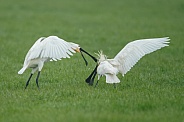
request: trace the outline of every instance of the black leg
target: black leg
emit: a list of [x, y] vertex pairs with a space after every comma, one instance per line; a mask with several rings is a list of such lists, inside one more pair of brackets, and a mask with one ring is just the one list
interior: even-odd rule
[[39, 90], [38, 80], [40, 75], [40, 71], [38, 71], [38, 76], [37, 74], [36, 83]]
[[85, 53], [91, 57], [96, 63], [97, 61], [97, 59], [93, 56], [81, 48], [80, 47], [80, 51], [81, 51]]
[[98, 84], [98, 80], [99, 81], [98, 79], [95, 85], [95, 89]]
[[29, 82], [33, 74], [31, 72], [31, 74], [26, 84], [25, 89], [26, 89], [29, 84]]
[[88, 63], [84, 56], [82, 52], [81, 53], [81, 54], [85, 62], [85, 63], [87, 67]]

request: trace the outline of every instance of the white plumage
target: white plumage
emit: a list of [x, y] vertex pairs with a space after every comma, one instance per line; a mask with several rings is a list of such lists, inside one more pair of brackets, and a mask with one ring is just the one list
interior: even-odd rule
[[[102, 51], [98, 53], [99, 58], [98, 65], [97, 69], [98, 79], [99, 80], [101, 76], [106, 76], [106, 83], [119, 83], [120, 81], [116, 75], [119, 73], [121, 73], [123, 77], [124, 76], [143, 56], [150, 53], [169, 45], [168, 44], [170, 39], [168, 38], [170, 37], [164, 37], [166, 38], [161, 38], [143, 39], [134, 41], [127, 44], [114, 58], [115, 59], [107, 59], [107, 58], [102, 52]], [[98, 84], [98, 81], [97, 82]]]
[[36, 70], [41, 71], [44, 64], [44, 62], [55, 60], [54, 61], [60, 60], [63, 58], [71, 58], [69, 57], [73, 55], [72, 53], [75, 53], [80, 48], [78, 44], [67, 42], [62, 39], [61, 39], [56, 36], [50, 36], [46, 38], [44, 37], [39, 38], [30, 49], [27, 54], [25, 58], [23, 67], [18, 73], [18, 74], [22, 74], [27, 68], [32, 68], [32, 73], [33, 75]]
[[106, 83], [118, 83], [121, 81], [117, 78], [116, 74], [118, 74], [118, 69], [116, 68], [111, 64], [107, 61], [102, 61], [98, 67], [97, 70], [98, 75], [99, 73], [98, 78], [99, 80], [101, 75], [99, 74], [102, 74], [106, 76]]
[[80, 52], [85, 61], [85, 62], [87, 66], [87, 62], [84, 57], [82, 53], [83, 52], [84, 52], [94, 59], [93, 60], [97, 61], [97, 59], [84, 50], [77, 44], [71, 42], [67, 42], [62, 39], [61, 39], [56, 36], [50, 36], [48, 37], [42, 37], [38, 39], [30, 49], [27, 54], [25, 58], [23, 67], [18, 73], [18, 74], [22, 74], [27, 68], [32, 68], [32, 71], [30, 76], [26, 84], [26, 88], [25, 86], [26, 89], [28, 85], [31, 78], [34, 73], [38, 70], [38, 74], [36, 80], [37, 87], [39, 88], [38, 83], [38, 79], [41, 71], [45, 62], [50, 61], [55, 61], [60, 60], [63, 58], [70, 58], [73, 54], [71, 53]]

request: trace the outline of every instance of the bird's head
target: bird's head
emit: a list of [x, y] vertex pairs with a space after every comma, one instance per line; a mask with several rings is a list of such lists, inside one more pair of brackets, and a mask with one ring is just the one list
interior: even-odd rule
[[70, 42], [69, 42], [71, 46], [75, 52], [80, 52], [80, 46], [77, 44]]
[[87, 67], [88, 63], [83, 54], [82, 53], [83, 52], [90, 56], [96, 63], [97, 61], [97, 59], [93, 56], [83, 49], [77, 44], [70, 42], [70, 43], [72, 46], [74, 51], [77, 52], [81, 53], [82, 57], [84, 60]]
[[99, 57], [97, 58], [98, 60], [98, 64], [102, 63], [101, 62], [106, 60], [107, 58], [107, 56], [103, 54], [103, 51], [101, 50], [99, 51], [97, 51], [99, 52], [95, 54]]

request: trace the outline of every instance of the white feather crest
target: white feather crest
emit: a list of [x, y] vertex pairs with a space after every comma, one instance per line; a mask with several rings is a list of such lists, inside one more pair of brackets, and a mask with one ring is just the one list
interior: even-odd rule
[[103, 54], [103, 51], [102, 50], [98, 51], [98, 53], [94, 53], [99, 57], [97, 58], [99, 63], [103, 61], [107, 60], [107, 56]]

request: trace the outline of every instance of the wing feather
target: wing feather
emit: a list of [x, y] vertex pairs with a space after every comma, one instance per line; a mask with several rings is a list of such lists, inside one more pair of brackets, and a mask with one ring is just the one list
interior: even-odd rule
[[67, 53], [70, 47], [65, 44], [67, 43], [60, 43], [60, 48], [61, 46], [60, 51], [61, 49], [64, 55], [66, 59], [67, 56], [67, 58], [71, 58], [70, 57]]
[[[75, 48], [73, 47], [74, 43], [67, 42], [62, 39], [61, 39], [56, 36], [50, 36], [46, 38], [44, 37], [39, 38], [30, 49], [27, 54], [25, 58], [24, 65], [27, 65], [28, 61], [33, 60], [31, 59], [42, 58], [48, 58], [55, 61], [57, 60], [61, 60], [63, 58], [71, 58], [69, 57], [73, 55], [72, 53], [75, 53], [75, 50], [74, 50], [76, 47]], [[77, 45], [78, 47], [78, 44], [75, 44], [75, 46]]]
[[24, 62], [24, 65], [22, 66], [26, 66], [28, 63], [30, 59], [31, 61], [31, 57], [34, 57], [39, 56], [41, 51], [43, 51], [39, 48], [41, 45], [40, 41], [41, 42], [44, 38], [45, 40], [45, 37], [42, 37], [40, 38], [35, 42], [26, 55]]
[[169, 37], [163, 37], [165, 38], [160, 38], [144, 39], [134, 41], [129, 43], [115, 56], [114, 60], [118, 61], [120, 65], [119, 66], [118, 68], [120, 72], [123, 76], [140, 60], [143, 56], [150, 53], [162, 48], [166, 46], [169, 46]]
[[61, 44], [59, 44], [59, 48], [58, 46], [60, 52], [62, 53], [60, 55], [64, 56], [62, 57], [65, 58], [67, 57], [65, 51], [63, 51], [67, 49], [63, 48], [63, 45]]
[[[50, 58], [57, 59], [66, 58], [70, 58], [71, 52], [68, 51], [72, 50], [72, 47], [71, 47], [69, 42], [64, 41], [64, 40], [59, 38], [55, 36], [50, 36], [43, 41], [44, 42], [45, 40], [45, 44], [43, 45], [46, 45], [45, 51], [48, 52], [50, 52], [48, 56]], [[43, 58], [48, 55], [41, 55], [43, 56], [39, 58]]]
[[56, 58], [59, 59], [60, 59], [59, 55], [62, 55], [60, 50], [59, 47], [56, 47], [55, 51], [56, 55]]

